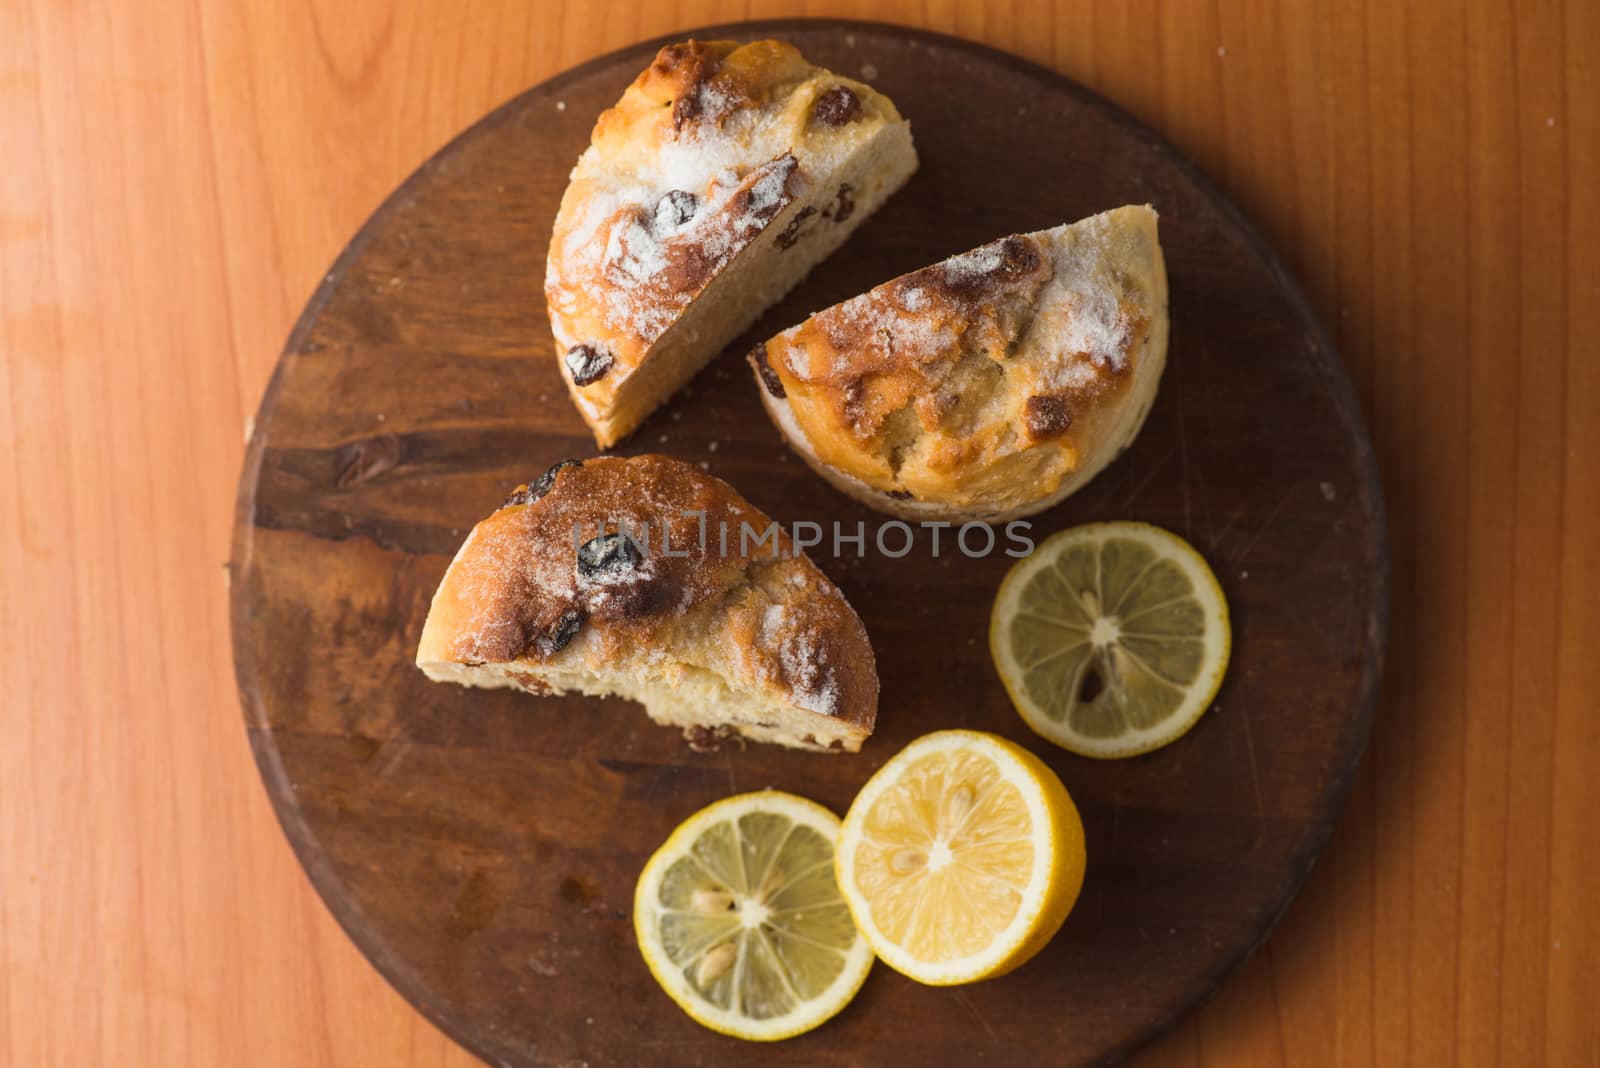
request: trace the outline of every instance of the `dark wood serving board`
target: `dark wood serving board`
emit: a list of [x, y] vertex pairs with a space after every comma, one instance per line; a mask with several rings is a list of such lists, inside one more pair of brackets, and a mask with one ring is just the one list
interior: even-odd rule
[[[698, 36], [787, 38], [815, 62], [874, 82], [911, 118], [923, 167], [875, 219], [623, 447], [701, 461], [781, 522], [881, 519], [822, 484], [783, 447], [738, 356], [752, 342], [880, 281], [1005, 234], [1049, 226], [1131, 201], [1157, 207], [1171, 283], [1172, 347], [1161, 395], [1137, 444], [1084, 490], [1034, 522], [1035, 537], [1091, 519], [1140, 518], [1182, 533], [1212, 561], [1233, 609], [1234, 659], [1214, 709], [1180, 742], [1145, 758], [1105, 763], [1076, 758], [1033, 737], [1009, 705], [986, 650], [988, 609], [1009, 558], [932, 557], [926, 540], [906, 559], [815, 557], [861, 612], [877, 654], [883, 689], [878, 731], [859, 756], [816, 755], [755, 746], [702, 756], [626, 702], [532, 697], [429, 684], [411, 662], [430, 596], [465, 533], [519, 482], [594, 448], [560, 383], [541, 295], [545, 247], [559, 198], [592, 124], [663, 42], [644, 43], [563, 74], [499, 108], [430, 160], [379, 209], [335, 264], [293, 332], [259, 411], [241, 479], [232, 562], [232, 615], [238, 676], [252, 746], [284, 829], [326, 904], [383, 974], [440, 1027], [491, 1063], [508, 1066], [805, 1064], [1085, 1064], [1114, 1059], [1169, 1027], [1266, 938], [1325, 845], [1367, 737], [1387, 624], [1387, 552], [1380, 489], [1357, 402], [1325, 332], [1273, 254], [1216, 188], [1149, 130], [1060, 76], [972, 43], [878, 25], [803, 21], [727, 26]], [[655, 986], [635, 948], [628, 910], [642, 862], [684, 816], [733, 792], [773, 785], [843, 810], [871, 772], [915, 735], [953, 725], [992, 730], [1027, 744], [1056, 769], [1080, 805], [1088, 834], [1088, 876], [1077, 910], [1045, 953], [1010, 977], [959, 989], [923, 988], [880, 966], [844, 1014], [813, 1034], [760, 1050], [700, 1029]]]

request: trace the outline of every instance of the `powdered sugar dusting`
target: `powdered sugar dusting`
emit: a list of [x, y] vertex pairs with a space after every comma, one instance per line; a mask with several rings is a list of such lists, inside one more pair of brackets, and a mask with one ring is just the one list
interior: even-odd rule
[[767, 607], [764, 614], [759, 639], [764, 645], [771, 646], [776, 645], [788, 611], [781, 603], [773, 603]]
[[839, 700], [839, 688], [831, 666], [824, 662], [824, 649], [811, 631], [802, 630], [789, 634], [779, 646], [779, 656], [785, 680], [790, 688], [793, 703], [798, 707], [823, 715], [837, 715]]
[[1053, 240], [1058, 295], [1051, 300], [1045, 317], [1060, 330], [1056, 343], [1067, 358], [1061, 372], [1069, 378], [1076, 373], [1072, 368], [1086, 359], [1096, 367], [1120, 373], [1125, 370], [1135, 344], [1140, 324], [1137, 307], [1125, 300], [1128, 283], [1127, 262], [1155, 256], [1153, 244], [1143, 230], [1127, 224], [1129, 208], [1096, 215], [1060, 229]]
[[602, 569], [590, 575], [584, 576], [581, 583], [582, 587], [609, 587], [648, 582], [657, 576], [656, 557], [648, 557], [639, 564], [630, 568], [620, 568], [613, 570]]
[[[774, 220], [807, 180], [790, 151], [791, 130], [779, 124], [782, 114], [774, 109], [734, 109], [737, 102], [714, 84], [699, 87], [699, 120], [665, 136], [655, 148], [623, 154], [634, 166], [620, 166], [617, 158], [602, 159], [593, 146], [584, 153], [573, 173], [574, 194], [567, 197], [572, 217], [564, 219], [559, 253], [551, 262], [552, 309], [560, 316], [577, 315], [585, 305], [597, 304], [607, 329], [650, 344], [664, 332], [698, 291]], [[669, 195], [693, 205], [691, 218], [680, 219], [678, 212], [661, 210]]]
[[1099, 366], [1120, 372], [1125, 369], [1133, 342], [1134, 324], [1132, 316], [1125, 312], [1115, 294], [1099, 291], [1074, 293], [1070, 304], [1073, 311], [1066, 320], [1060, 341], [1062, 347], [1068, 354], [1083, 354]]
[[1093, 360], [1079, 353], [1070, 351], [1061, 355], [1047, 369], [1041, 380], [1042, 387], [1054, 391], [1064, 390], [1079, 391], [1089, 390], [1102, 376], [1102, 372]]
[[1003, 242], [997, 241], [965, 253], [949, 258], [940, 265], [942, 272], [951, 283], [957, 285], [968, 284], [993, 275], [1001, 268], [1004, 262]]
[[[817, 320], [832, 342], [827, 348], [798, 345], [800, 327], [791, 328], [777, 339], [792, 373], [803, 381], [822, 382], [868, 371], [900, 359], [922, 363], [950, 350], [957, 345], [956, 325], [950, 318], [926, 315], [927, 297], [923, 290], [909, 289], [898, 294], [876, 289], [831, 308]], [[859, 339], [870, 339], [869, 351], [864, 351]], [[906, 301], [907, 292], [917, 295]]]
[[[833, 668], [827, 661], [827, 646], [821, 639], [817, 620], [779, 601], [765, 606], [756, 638], [757, 644], [775, 656], [782, 682], [789, 691], [791, 702], [800, 708], [823, 715], [837, 715], [840, 700], [839, 687]], [[804, 580], [797, 571], [790, 581], [804, 586]]]

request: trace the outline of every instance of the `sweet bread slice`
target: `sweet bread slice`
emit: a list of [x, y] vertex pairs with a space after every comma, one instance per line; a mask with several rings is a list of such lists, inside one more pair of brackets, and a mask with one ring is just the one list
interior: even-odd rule
[[1134, 440], [1154, 400], [1165, 361], [1168, 335], [1167, 286], [1155, 212], [1149, 206], [1126, 206], [1068, 225], [1000, 240], [889, 282], [818, 313], [750, 353], [764, 403], [789, 444], [829, 483], [873, 508], [907, 519], [1002, 521], [1043, 511], [1081, 487]]
[[642, 702], [653, 721], [681, 728], [692, 745], [702, 748], [730, 735], [804, 749], [857, 751], [873, 728], [879, 691], [874, 656], [863, 625], [835, 585], [792, 544], [786, 533], [722, 481], [681, 460], [646, 455], [564, 462], [514, 492], [502, 507], [473, 528], [442, 579], [423, 628], [416, 663], [432, 679], [471, 686], [624, 697]]
[[601, 115], [562, 199], [547, 258], [546, 295], [563, 378], [600, 448], [619, 441], [839, 245], [912, 175], [917, 165], [909, 126], [887, 98], [865, 85], [811, 65], [792, 46], [769, 40], [748, 44], [690, 41], [665, 47], [612, 108]]

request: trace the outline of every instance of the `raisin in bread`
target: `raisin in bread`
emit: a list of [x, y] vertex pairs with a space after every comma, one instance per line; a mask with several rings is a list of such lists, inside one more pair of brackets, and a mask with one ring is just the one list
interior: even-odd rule
[[501, 508], [474, 527], [440, 583], [423, 630], [416, 662], [431, 679], [482, 687], [514, 687], [536, 694], [567, 693], [623, 696], [643, 703], [652, 720], [681, 728], [697, 746], [731, 734], [798, 748], [856, 751], [873, 729], [879, 690], [874, 657], [863, 625], [836, 586], [791, 543], [787, 535], [722, 481], [689, 464], [658, 455], [563, 462], [529, 486], [519, 487]]
[[1003, 521], [1043, 511], [1081, 487], [1133, 441], [1153, 403], [1165, 362], [1168, 334], [1167, 286], [1155, 212], [1147, 206], [1127, 206], [1053, 229], [1006, 238], [893, 280], [814, 315], [749, 354], [764, 403], [789, 444], [827, 481], [871, 507], [906, 519]]
[[809, 64], [789, 45], [770, 40], [744, 44], [690, 41], [665, 47], [612, 108], [601, 115], [561, 202], [547, 259], [546, 297], [564, 381], [602, 449], [619, 441], [839, 245], [912, 175], [917, 163], [909, 126], [888, 99], [865, 85]]

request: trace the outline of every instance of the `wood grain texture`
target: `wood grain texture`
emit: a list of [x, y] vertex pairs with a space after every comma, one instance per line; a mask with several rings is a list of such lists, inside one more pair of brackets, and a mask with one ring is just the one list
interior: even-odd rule
[[1396, 556], [1391, 665], [1373, 743], [1333, 846], [1274, 939], [1209, 1006], [1138, 1062], [1144, 1065], [1600, 1064], [1600, 869], [1591, 814], [1600, 806], [1593, 636], [1600, 628], [1600, 368], [1592, 342], [1600, 325], [1600, 9], [1591, 3], [1245, 4], [532, 4], [477, 0], [465, 8], [368, 2], [75, 4], [9, 0], [0, 14], [0, 397], [0, 649], [10, 673], [0, 723], [0, 1064], [467, 1065], [474, 1061], [408, 1008], [359, 955], [314, 896], [274, 821], [237, 723], [223, 576], [242, 431], [294, 316], [347, 238], [394, 185], [455, 132], [528, 85], [603, 51], [680, 27], [775, 14], [834, 14], [924, 25], [984, 41], [1066, 72], [1152, 124], [1230, 190], [1286, 257], [1329, 326], [1361, 394], [1385, 476]]
[[[480, 693], [428, 682], [411, 663], [433, 591], [468, 529], [511, 490], [557, 462], [594, 453], [566, 393], [539, 293], [556, 206], [594, 119], [653, 58], [660, 41], [598, 58], [523, 93], [460, 136], [396, 189], [343, 253], [295, 326], [258, 413], [244, 464], [231, 562], [233, 640], [251, 745], [290, 841], [336, 919], [409, 1001], [488, 1062], [513, 1068], [569, 1064], [739, 1065], [750, 1049], [706, 1035], [657, 990], [635, 951], [628, 917], [636, 872], [679, 820], [728, 794], [760, 785], [801, 793], [842, 812], [872, 771], [912, 739], [940, 726], [993, 730], [1031, 747], [1062, 776], [1083, 816], [1091, 862], [1078, 909], [1038, 961], [1003, 982], [932, 992], [884, 970], [825, 1031], [761, 1051], [763, 1064], [971, 1064], [1008, 1034], [1013, 1058], [1077, 1066], [1109, 1063], [1165, 1031], [1255, 948], [1301, 886], [1337, 819], [1370, 727], [1387, 619], [1387, 541], [1374, 458], [1351, 388], [1320, 323], [1238, 211], [1155, 135], [1054, 73], [958, 38], [865, 23], [805, 20], [736, 24], [708, 35], [785, 39], [828, 70], [864, 70], [915, 124], [921, 172], [851, 239], [620, 448], [670, 454], [725, 476], [778, 522], [876, 534], [882, 518], [828, 487], [790, 453], [764, 413], [743, 353], [814, 310], [999, 235], [1037, 230], [1136, 198], [1158, 210], [1174, 320], [1169, 372], [1136, 444], [1072, 499], [1032, 518], [1032, 537], [1108, 517], [1144, 520], [1178, 532], [1206, 555], [1228, 596], [1234, 651], [1215, 709], [1180, 744], [1126, 763], [1078, 759], [1031, 736], [1000, 687], [985, 641], [992, 595], [1013, 559], [998, 551], [976, 560], [924, 533], [909, 552], [818, 545], [810, 554], [862, 612], [883, 684], [877, 730], [860, 756], [820, 756], [760, 746], [697, 754], [626, 702]], [[965, 167], [970, 158], [1004, 158], [1006, 168]]]

